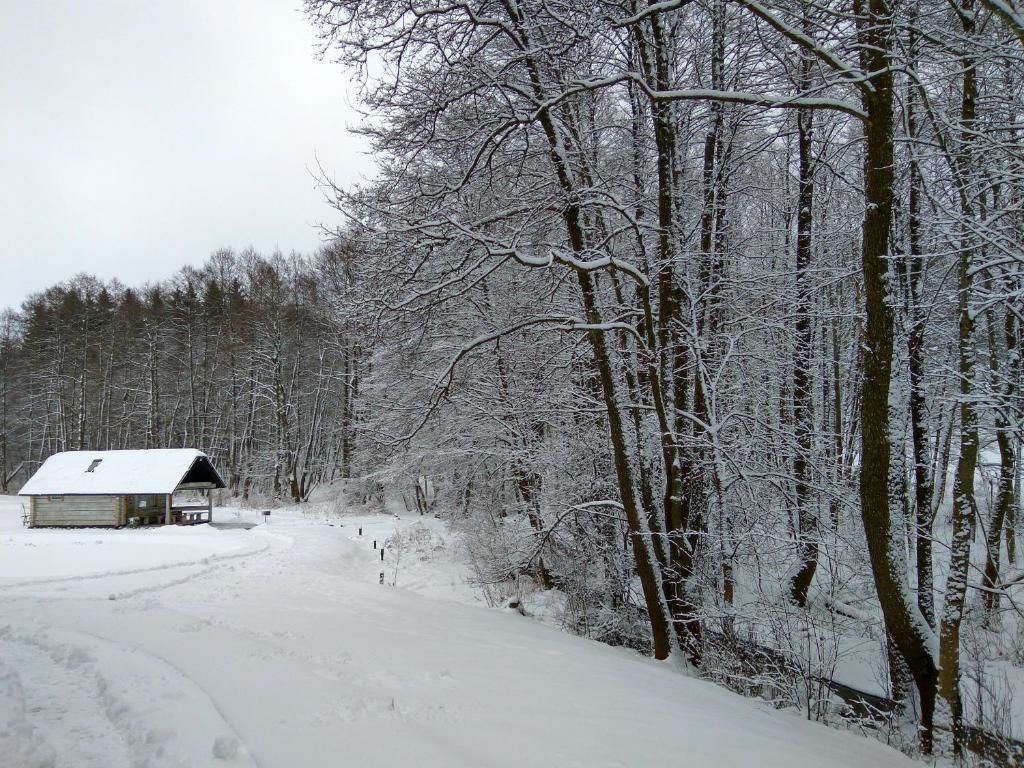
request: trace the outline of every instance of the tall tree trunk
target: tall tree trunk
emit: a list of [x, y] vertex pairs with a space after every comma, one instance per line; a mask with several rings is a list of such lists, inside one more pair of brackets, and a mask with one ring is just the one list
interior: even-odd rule
[[[668, 659], [679, 645], [663, 588], [663, 579], [654, 549], [648, 512], [642, 508], [635, 468], [635, 445], [630, 447], [622, 413], [623, 405], [603, 330], [599, 328], [601, 321], [592, 273], [585, 267], [576, 267], [587, 323], [592, 327], [586, 332], [593, 351], [593, 363], [599, 377], [607, 415], [613, 457], [622, 503], [627, 517], [637, 570], [651, 626], [655, 658]], [[538, 119], [547, 140], [557, 181], [566, 198], [572, 202], [578, 194], [565, 152], [568, 142], [550, 107], [544, 106], [538, 111]], [[585, 259], [588, 246], [578, 203], [568, 202], [562, 213], [570, 250], [577, 259]], [[514, 2], [504, 0], [504, 8], [514, 25], [523, 50], [534, 50], [528, 21]], [[546, 104], [547, 98], [539, 64], [527, 55], [524, 59], [534, 98], [538, 104]]]
[[[662, 423], [661, 447], [664, 471], [663, 507], [668, 550], [664, 573], [663, 586], [675, 629], [692, 663], [700, 664], [701, 631], [697, 603], [689, 593], [688, 582], [693, 573], [692, 543], [688, 537], [689, 520], [685, 508], [684, 468], [692, 465], [678, 439], [680, 423], [677, 413], [684, 408], [688, 376], [686, 365], [685, 341], [682, 337], [683, 312], [682, 291], [673, 267], [677, 259], [676, 246], [675, 160], [678, 151], [672, 103], [651, 99], [649, 103], [653, 122], [656, 153], [657, 179], [658, 246], [656, 276], [658, 319], [654, 343], [659, 363], [649, 372], [647, 385], [657, 388], [665, 413]], [[649, 37], [639, 24], [633, 30], [642, 71], [649, 86], [657, 92], [671, 88], [670, 38], [659, 15], [654, 13], [648, 20]]]
[[[1012, 312], [1007, 311], [1004, 324], [1006, 358], [1007, 364], [1001, 372], [998, 361], [1002, 350], [997, 340], [994, 311], [989, 310], [987, 314], [990, 362], [993, 378], [999, 390], [995, 416], [996, 439], [1000, 457], [1000, 470], [995, 507], [986, 536], [986, 564], [982, 583], [990, 590], [983, 593], [983, 602], [989, 613], [998, 608], [1000, 603], [999, 583], [1002, 535], [1014, 505], [1016, 458], [1009, 414], [1016, 396], [1013, 367], [1018, 353], [1014, 319]], [[1003, 383], [999, 385], [1001, 373]]]
[[897, 539], [890, 510], [889, 481], [891, 450], [889, 407], [893, 346], [893, 315], [888, 302], [889, 266], [889, 240], [893, 209], [893, 77], [889, 59], [893, 46], [890, 36], [892, 9], [887, 0], [857, 0], [856, 7], [862, 71], [871, 75], [871, 87], [861, 88], [865, 119], [864, 199], [866, 207], [862, 231], [862, 265], [866, 316], [863, 359], [860, 495], [862, 517], [874, 579], [887, 630], [912, 673], [921, 703], [921, 750], [931, 753], [937, 667], [930, 651], [932, 632], [916, 604], [910, 601], [905, 559], [895, 545]]
[[[684, 464], [685, 500], [684, 517], [692, 534], [690, 544], [692, 561], [699, 545], [700, 533], [706, 530], [710, 518], [711, 484], [708, 477], [708, 468], [713, 463], [706, 443], [707, 437], [705, 428], [699, 425], [710, 423], [709, 395], [705, 385], [707, 373], [713, 366], [713, 354], [718, 317], [718, 295], [722, 278], [722, 256], [724, 213], [723, 164], [725, 135], [725, 110], [723, 102], [715, 101], [710, 104], [710, 127], [705, 137], [702, 167], [702, 208], [700, 226], [700, 254], [697, 295], [690, 307], [693, 339], [690, 355], [694, 370], [691, 409], [696, 419], [685, 426], [690, 433], [693, 446]], [[716, 0], [711, 7], [712, 18], [711, 83], [713, 89], [724, 89], [725, 43], [725, 0]], [[734, 567], [726, 552], [722, 549], [722, 601], [729, 607], [734, 596]]]
[[[932, 477], [930, 472], [926, 393], [925, 388], [925, 346], [926, 316], [923, 305], [923, 254], [921, 244], [921, 208], [923, 192], [923, 180], [916, 143], [920, 134], [916, 86], [912, 85], [908, 90], [906, 110], [910, 139], [910, 162], [907, 273], [910, 326], [908, 335], [909, 401], [914, 465], [915, 543], [918, 606], [929, 625], [935, 627], [934, 583], [932, 553], [933, 519], [931, 508], [933, 492]], [[915, 68], [917, 59], [917, 15], [915, 6], [910, 12], [908, 44], [911, 58], [910, 66]]]
[[[818, 562], [817, 516], [811, 492], [809, 467], [814, 429], [813, 383], [811, 377], [813, 349], [811, 265], [812, 257], [812, 233], [814, 198], [813, 139], [813, 110], [800, 108], [797, 113], [799, 167], [797, 205], [795, 335], [792, 381], [793, 417], [795, 434], [794, 477], [794, 503], [797, 521], [799, 566], [791, 584], [791, 597], [798, 606], [805, 607]], [[810, 52], [800, 48], [800, 91], [808, 90], [812, 62]], [[805, 35], [812, 32], [805, 6], [803, 19]]]
[[971, 305], [973, 281], [972, 270], [974, 259], [974, 206], [968, 191], [968, 180], [973, 164], [972, 149], [976, 109], [976, 63], [969, 49], [975, 30], [974, 0], [963, 0], [960, 9], [965, 41], [959, 145], [954, 158], [955, 172], [960, 176], [961, 236], [958, 273], [959, 313], [958, 361], [959, 385], [960, 447], [953, 487], [951, 550], [940, 629], [938, 689], [948, 711], [944, 712], [952, 727], [954, 753], [960, 755], [963, 749], [962, 706], [960, 687], [960, 631], [966, 604], [966, 592], [974, 520], [977, 514], [974, 486], [978, 452], [978, 417], [975, 404], [975, 323]]

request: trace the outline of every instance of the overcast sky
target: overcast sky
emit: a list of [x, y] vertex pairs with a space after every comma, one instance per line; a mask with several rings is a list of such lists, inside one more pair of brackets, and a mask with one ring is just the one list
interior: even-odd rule
[[197, 264], [219, 247], [312, 251], [319, 242], [315, 224], [337, 220], [309, 175], [318, 160], [343, 183], [354, 181], [373, 172], [363, 142], [346, 131], [359, 120], [351, 104], [349, 77], [336, 64], [315, 60], [315, 35], [293, 0], [2, 0], [0, 31], [0, 307], [17, 306], [29, 294], [83, 271], [132, 285], [167, 277], [187, 263]]

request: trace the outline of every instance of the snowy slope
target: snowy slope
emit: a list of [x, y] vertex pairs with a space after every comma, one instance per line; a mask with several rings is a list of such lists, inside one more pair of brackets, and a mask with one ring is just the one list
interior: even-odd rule
[[[109, 546], [121, 536], [160, 548], [153, 531], [88, 531], [92, 546], [68, 544], [65, 531], [22, 531], [18, 501], [0, 498], [0, 755], [14, 768], [53, 766], [280, 766], [412, 766], [426, 768], [547, 766], [551, 768], [671, 766], [899, 766], [913, 763], [883, 745], [778, 713], [631, 653], [572, 637], [510, 612], [469, 605], [454, 562], [420, 549], [387, 552], [384, 570], [398, 588], [378, 584], [381, 562], [371, 544], [421, 520], [349, 516], [333, 525], [276, 510], [268, 523], [250, 531], [195, 528], [165, 532], [167, 554], [142, 571], [126, 546]], [[194, 562], [182, 563], [182, 545], [194, 538]], [[39, 579], [49, 566], [61, 580]], [[109, 553], [109, 561], [98, 563], [93, 550]], [[424, 523], [440, 536], [438, 522]], [[36, 581], [19, 577], [24, 567]]]

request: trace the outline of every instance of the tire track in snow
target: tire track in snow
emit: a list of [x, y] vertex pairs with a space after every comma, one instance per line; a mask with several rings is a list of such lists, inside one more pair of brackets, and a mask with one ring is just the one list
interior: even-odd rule
[[111, 716], [119, 705], [106, 692], [102, 681], [91, 667], [94, 660], [84, 649], [70, 646], [62, 650], [47, 644], [43, 633], [16, 634], [0, 628], [0, 642], [3, 648], [0, 669], [5, 669], [6, 686], [17, 707], [6, 724], [0, 723], [9, 743], [3, 746], [6, 757], [27, 761], [25, 765], [41, 768], [136, 768], [139, 764], [137, 756]]
[[[17, 680], [7, 687], [20, 690], [30, 729], [43, 737], [43, 744], [34, 744], [24, 722], [18, 724], [22, 743], [28, 736], [30, 747], [43, 758], [27, 764], [33, 768], [186, 768], [225, 762], [233, 766], [259, 768], [259, 761], [242, 742], [239, 731], [208, 690], [176, 664], [154, 652], [82, 630], [42, 630], [20, 633], [2, 626], [0, 636], [6, 659], [14, 658]], [[186, 720], [178, 731], [187, 732], [197, 719], [207, 727], [205, 743], [183, 743], [173, 725], [173, 714], [185, 714]], [[219, 725], [199, 712], [204, 703], [219, 719]], [[53, 633], [87, 640], [66, 642], [53, 640]], [[119, 678], [108, 678], [104, 671], [115, 667]], [[0, 664], [0, 686], [4, 686], [4, 669]], [[74, 744], [71, 754], [63, 745]]]
[[260, 547], [222, 554], [215, 554], [192, 560], [187, 560], [140, 568], [116, 570], [45, 579], [27, 580], [16, 582], [0, 583], [0, 593], [21, 588], [43, 586], [57, 584], [89, 581], [101, 579], [150, 573], [249, 557], [265, 552], [270, 548], [270, 544], [265, 544]]
[[[234, 740], [239, 745], [243, 744], [238, 728], [233, 721], [216, 700], [212, 693], [202, 684], [181, 667], [163, 655], [148, 648], [116, 641], [103, 636], [82, 630], [76, 630], [76, 633], [101, 643], [144, 656], [170, 669], [180, 680], [193, 687], [199, 692], [228, 728], [231, 732], [229, 738]], [[260, 763], [257, 757], [246, 747], [242, 747], [245, 755], [249, 760], [253, 768], [260, 768]]]

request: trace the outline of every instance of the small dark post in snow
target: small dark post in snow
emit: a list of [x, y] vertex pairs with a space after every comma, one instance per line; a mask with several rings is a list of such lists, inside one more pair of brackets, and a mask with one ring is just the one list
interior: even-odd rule
[[383, 563], [384, 557], [384, 552], [383, 547], [380, 551], [381, 560]]
[[359, 527], [358, 531], [358, 535], [361, 536], [362, 536], [362, 527]]
[[373, 549], [376, 550], [377, 548], [377, 541], [375, 540], [373, 540]]
[[384, 576], [385, 576], [384, 572], [380, 572], [379, 575], [379, 584], [383, 585], [384, 583]]

